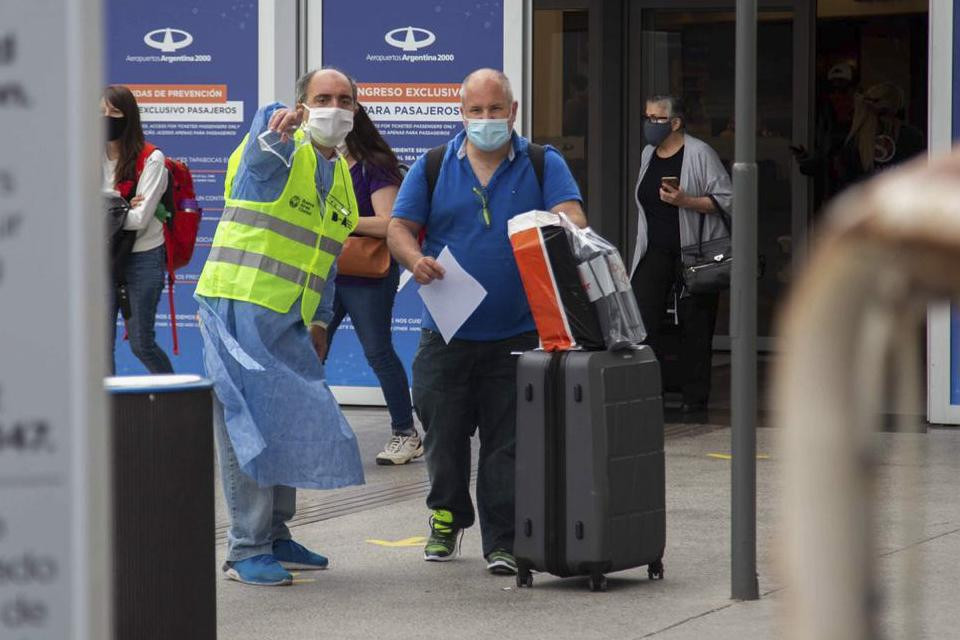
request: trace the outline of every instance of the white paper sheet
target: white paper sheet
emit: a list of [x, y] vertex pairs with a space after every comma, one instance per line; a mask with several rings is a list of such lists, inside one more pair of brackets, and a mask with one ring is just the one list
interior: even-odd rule
[[444, 278], [420, 287], [419, 293], [445, 341], [449, 343], [456, 333], [486, 297], [487, 292], [481, 284], [461, 267], [449, 249], [445, 247], [436, 259], [445, 272]]

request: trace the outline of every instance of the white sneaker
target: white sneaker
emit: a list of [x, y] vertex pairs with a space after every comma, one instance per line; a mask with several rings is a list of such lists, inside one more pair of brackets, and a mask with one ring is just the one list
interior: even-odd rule
[[386, 444], [383, 451], [376, 456], [376, 463], [379, 465], [403, 465], [423, 455], [424, 451], [421, 437], [416, 434], [408, 436], [394, 434]]

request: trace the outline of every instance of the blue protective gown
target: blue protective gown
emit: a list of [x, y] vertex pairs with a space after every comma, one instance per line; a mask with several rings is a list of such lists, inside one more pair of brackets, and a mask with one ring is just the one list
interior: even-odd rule
[[[364, 483], [363, 471], [356, 438], [326, 383], [324, 368], [315, 353], [309, 334], [301, 319], [299, 299], [285, 315], [252, 303], [221, 298], [198, 297], [206, 374], [213, 381], [215, 392], [224, 409], [227, 429], [240, 466], [263, 487], [278, 485], [316, 489], [327, 489]], [[256, 137], [266, 130], [271, 114], [283, 104], [275, 103], [259, 110], [254, 118], [243, 157], [233, 183], [233, 198], [267, 202], [278, 198], [287, 181], [288, 169], [278, 156], [261, 150]], [[315, 320], [328, 323], [333, 314], [335, 263], [330, 273]], [[332, 163], [318, 155], [317, 188], [321, 196], [328, 191], [333, 179]]]

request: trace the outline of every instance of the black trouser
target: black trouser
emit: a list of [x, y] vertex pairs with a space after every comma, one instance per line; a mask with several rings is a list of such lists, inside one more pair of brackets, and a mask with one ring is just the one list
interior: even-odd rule
[[443, 509], [451, 511], [455, 528], [472, 527], [475, 517], [470, 495], [471, 435], [479, 429], [480, 446], [476, 492], [484, 556], [498, 548], [512, 552], [514, 535], [514, 485], [516, 414], [516, 381], [517, 359], [512, 353], [536, 348], [538, 341], [535, 333], [520, 335], [500, 341], [477, 342], [454, 339], [447, 345], [437, 332], [424, 329], [413, 365], [413, 401], [425, 432], [424, 446], [431, 487], [426, 504], [431, 509]]
[[[712, 340], [716, 321], [719, 293], [689, 295], [681, 298], [677, 310], [681, 333], [681, 340], [679, 357], [683, 374], [682, 390], [684, 402], [688, 404], [706, 403], [709, 399], [712, 356]], [[662, 358], [661, 326], [667, 307], [670, 294], [678, 278], [679, 258], [677, 253], [668, 249], [650, 246], [633, 275], [632, 284], [648, 336], [646, 342], [658, 356]]]

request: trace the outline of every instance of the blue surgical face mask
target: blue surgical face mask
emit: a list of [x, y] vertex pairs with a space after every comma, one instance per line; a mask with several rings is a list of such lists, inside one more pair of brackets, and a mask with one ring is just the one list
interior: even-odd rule
[[473, 145], [484, 151], [494, 151], [504, 146], [510, 139], [512, 131], [508, 119], [467, 119], [467, 125], [466, 130], [468, 138]]

